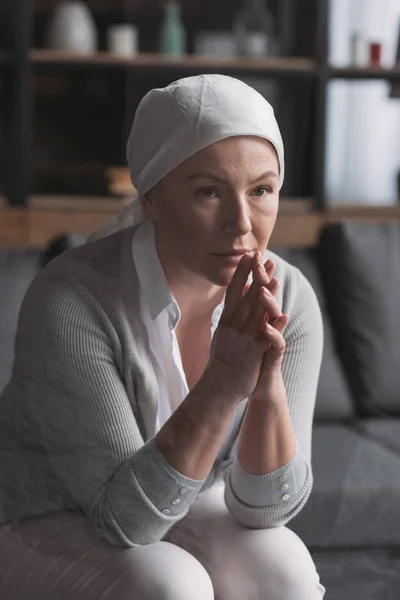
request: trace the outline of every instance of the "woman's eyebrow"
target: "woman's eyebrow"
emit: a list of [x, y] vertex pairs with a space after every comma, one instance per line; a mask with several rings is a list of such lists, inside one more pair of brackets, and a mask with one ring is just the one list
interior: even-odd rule
[[[186, 179], [186, 181], [191, 181], [200, 178], [204, 178], [213, 179], [227, 185], [229, 185], [228, 181], [208, 171], [199, 171], [189, 175]], [[250, 182], [251, 185], [263, 179], [269, 178], [273, 177], [279, 180], [279, 176], [276, 172], [272, 170], [268, 170], [255, 179], [254, 181]]]
[[275, 178], [278, 180], [279, 180], [279, 176], [275, 171], [271, 170], [268, 170], [265, 172], [259, 177], [250, 184], [253, 184], [263, 179], [272, 178], [270, 177]]

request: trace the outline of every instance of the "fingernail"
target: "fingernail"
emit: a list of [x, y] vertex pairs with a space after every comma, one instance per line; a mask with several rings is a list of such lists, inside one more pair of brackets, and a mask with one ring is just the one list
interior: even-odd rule
[[285, 315], [280, 315], [282, 316], [278, 317], [271, 322], [278, 324], [279, 325], [284, 323], [285, 321]]

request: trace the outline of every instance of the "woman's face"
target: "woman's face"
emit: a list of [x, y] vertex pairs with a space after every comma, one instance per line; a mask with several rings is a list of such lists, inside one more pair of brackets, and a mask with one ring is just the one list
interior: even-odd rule
[[144, 197], [143, 204], [146, 215], [155, 222], [158, 250], [164, 266], [170, 273], [187, 278], [190, 273], [219, 286], [228, 286], [241, 257], [235, 259], [223, 255], [233, 250], [264, 251], [267, 245], [276, 221], [279, 197], [279, 164], [275, 150], [268, 141], [251, 136], [227, 138], [205, 148], [189, 158], [171, 172]]

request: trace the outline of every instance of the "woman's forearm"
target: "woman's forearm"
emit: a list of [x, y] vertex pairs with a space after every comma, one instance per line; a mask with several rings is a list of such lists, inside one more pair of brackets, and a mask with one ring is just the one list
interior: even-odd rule
[[211, 470], [232, 418], [237, 404], [219, 392], [215, 392], [213, 386], [206, 385], [201, 379], [156, 435], [157, 446], [164, 457], [175, 470], [188, 478], [200, 480], [205, 479]]
[[239, 463], [244, 470], [252, 474], [266, 474], [278, 469], [292, 460], [296, 451], [296, 439], [287, 405], [286, 392], [280, 371], [271, 385], [270, 392], [266, 394], [265, 402], [249, 398], [246, 413], [241, 427], [237, 453]]

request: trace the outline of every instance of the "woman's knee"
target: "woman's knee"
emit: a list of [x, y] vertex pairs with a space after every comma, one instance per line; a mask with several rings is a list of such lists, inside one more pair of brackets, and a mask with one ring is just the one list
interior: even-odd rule
[[118, 575], [114, 582], [111, 598], [117, 598], [121, 600], [172, 600], [214, 600], [214, 591], [211, 579], [202, 564], [193, 556], [186, 551], [168, 542], [161, 541], [156, 544], [138, 547], [124, 551], [119, 557]]
[[188, 552], [170, 543], [163, 541], [153, 544], [127, 549], [116, 548], [104, 542], [86, 519], [61, 515], [33, 520], [0, 528], [0, 598], [18, 600], [56, 600], [184, 600], [214, 600], [214, 592], [211, 580], [202, 564]]
[[233, 561], [225, 565], [224, 574], [216, 587], [216, 596], [222, 600], [234, 600], [245, 597], [250, 600], [321, 600], [326, 590], [321, 584], [312, 558], [306, 546], [296, 534], [284, 526], [266, 530], [246, 530], [241, 537], [238, 553]]
[[281, 597], [287, 600], [319, 600], [323, 598], [326, 589], [321, 585], [314, 562], [309, 551], [302, 540], [291, 530], [286, 527], [280, 527], [268, 530], [270, 539], [268, 556], [265, 556], [260, 566], [263, 572], [262, 577], [268, 578], [272, 588], [276, 591], [276, 596], [271, 596], [272, 599]]
[[261, 557], [255, 561], [258, 568], [257, 578], [270, 592], [271, 600], [283, 598], [287, 600], [319, 600], [323, 597], [325, 590], [321, 584], [312, 558], [309, 551], [301, 539], [292, 531], [286, 527], [280, 527], [261, 531], [260, 536], [253, 550], [250, 545], [248, 556], [254, 559], [255, 555]]

